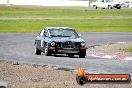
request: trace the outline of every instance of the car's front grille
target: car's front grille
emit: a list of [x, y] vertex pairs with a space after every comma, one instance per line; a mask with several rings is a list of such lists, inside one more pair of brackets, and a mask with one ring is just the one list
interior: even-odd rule
[[70, 41], [66, 41], [68, 42], [62, 42], [61, 45], [62, 48], [75, 48], [75, 43]]
[[70, 42], [66, 41], [68, 42], [57, 42], [57, 48], [60, 48], [58, 49], [63, 48], [61, 49], [68, 48], [79, 48], [80, 44], [79, 42], [74, 42], [68, 41]]

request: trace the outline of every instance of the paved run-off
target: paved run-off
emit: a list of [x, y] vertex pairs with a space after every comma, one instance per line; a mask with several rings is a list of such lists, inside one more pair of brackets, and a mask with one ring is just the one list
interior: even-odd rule
[[[34, 40], [37, 35], [38, 34], [30, 33], [0, 33], [0, 59], [2, 60], [13, 61], [21, 63], [25, 63], [41, 65], [44, 66], [42, 65], [54, 66], [60, 68], [66, 68], [74, 70], [81, 64], [88, 72], [95, 73], [125, 73], [132, 74], [132, 66], [131, 68], [132, 61], [128, 61], [111, 59], [105, 59], [96, 57], [86, 56], [86, 58], [78, 58], [78, 56], [76, 56], [72, 58], [70, 58], [64, 55], [60, 56], [61, 55], [55, 56], [45, 56], [44, 54], [40, 55], [35, 55], [34, 52]], [[106, 44], [116, 42], [120, 42], [124, 41], [129, 42], [127, 41], [132, 41], [132, 34], [130, 33], [80, 33], [82, 34], [82, 38], [84, 38], [87, 44], [87, 47], [92, 46]]]

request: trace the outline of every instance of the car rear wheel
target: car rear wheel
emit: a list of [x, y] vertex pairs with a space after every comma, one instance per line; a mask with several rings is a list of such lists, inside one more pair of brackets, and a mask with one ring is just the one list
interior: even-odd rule
[[112, 9], [112, 5], [111, 7], [109, 4], [108, 9]]
[[37, 48], [35, 48], [35, 54], [37, 55], [41, 55], [41, 51]]
[[95, 5], [94, 4], [93, 8], [97, 9], [99, 8]]
[[45, 47], [45, 55], [47, 56], [51, 56], [52, 55], [50, 51], [50, 48], [48, 44], [46, 44]]

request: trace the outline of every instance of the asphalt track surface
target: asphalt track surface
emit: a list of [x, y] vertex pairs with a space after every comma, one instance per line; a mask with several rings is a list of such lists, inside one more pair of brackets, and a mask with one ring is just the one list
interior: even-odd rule
[[[45, 66], [51, 66], [59, 68], [66, 68], [74, 70], [77, 69], [78, 66], [81, 65], [90, 73], [114, 73], [112, 74], [119, 73], [123, 73], [131, 74], [132, 76], [132, 61], [119, 60], [111, 59], [105, 59], [101, 58], [93, 57], [86, 56], [86, 58], [78, 58], [78, 56], [76, 56], [72, 58], [70, 58], [65, 55], [49, 56], [45, 56], [42, 52], [42, 55], [35, 55], [34, 52], [34, 43], [35, 37], [39, 34], [35, 33], [0, 33], [0, 60], [4, 60], [16, 62], [21, 63], [33, 64]], [[99, 33], [79, 33], [83, 36], [81, 36], [86, 42], [88, 47], [96, 45], [100, 45], [105, 44], [119, 42], [132, 41], [132, 33], [124, 33], [126, 32], [120, 33], [101, 33], [97, 32]]]

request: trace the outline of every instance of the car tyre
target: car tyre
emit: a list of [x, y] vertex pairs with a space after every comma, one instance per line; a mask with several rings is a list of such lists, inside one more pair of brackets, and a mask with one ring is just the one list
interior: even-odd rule
[[108, 9], [112, 9], [112, 6], [110, 5], [109, 4]]
[[52, 54], [51, 55], [49, 44], [46, 44], [45, 47], [45, 51], [44, 51], [46, 56], [51, 56]]
[[35, 54], [37, 55], [41, 55], [41, 51], [37, 48], [35, 48]]
[[117, 9], [120, 9], [122, 7], [117, 7]]
[[98, 7], [94, 5], [93, 8], [98, 9]]
[[85, 58], [85, 54], [81, 54], [80, 52], [79, 57], [80, 58]]

